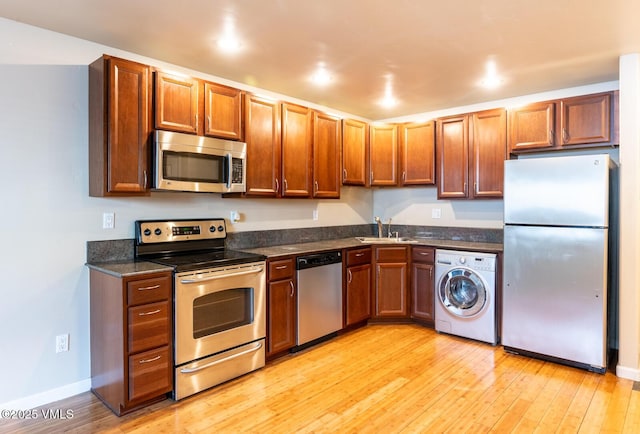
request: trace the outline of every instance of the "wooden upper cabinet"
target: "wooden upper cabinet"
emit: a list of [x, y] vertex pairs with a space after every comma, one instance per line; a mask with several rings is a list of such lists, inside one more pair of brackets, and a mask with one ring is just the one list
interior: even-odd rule
[[619, 141], [619, 93], [615, 91], [567, 98], [531, 104], [526, 106], [509, 110], [508, 117], [508, 148], [510, 153], [515, 154], [526, 152], [553, 150], [567, 148], [617, 145]]
[[320, 198], [340, 198], [341, 156], [340, 152], [342, 135], [341, 132], [341, 119], [323, 113], [313, 112], [313, 197]]
[[472, 155], [470, 176], [473, 181], [472, 196], [478, 198], [498, 198], [503, 197], [504, 162], [507, 157], [506, 146], [506, 111], [501, 109], [473, 113], [471, 118], [472, 130], [470, 141]]
[[245, 139], [247, 144], [246, 171], [247, 176], [246, 183], [246, 196], [278, 197], [280, 193], [281, 163], [281, 104], [276, 101], [261, 98], [254, 95], [248, 95], [245, 99]]
[[[444, 118], [437, 121], [438, 191], [438, 198], [499, 198], [503, 196], [503, 168], [506, 157], [506, 112], [503, 108]], [[470, 179], [473, 184], [469, 184]]]
[[344, 119], [342, 123], [343, 136], [342, 137], [342, 158], [343, 163], [342, 184], [349, 185], [369, 186], [369, 127], [367, 123], [361, 121], [349, 119]]
[[469, 117], [466, 115], [443, 118], [437, 120], [437, 136], [436, 141], [438, 160], [437, 168], [438, 190], [438, 198], [464, 198], [468, 197], [469, 140]]
[[311, 174], [312, 166], [312, 112], [310, 108], [287, 103], [282, 103], [282, 197], [310, 197], [312, 190], [312, 178]]
[[160, 71], [155, 71], [155, 128], [160, 129], [202, 135], [199, 119], [199, 99], [201, 92], [200, 87], [201, 83], [199, 80], [189, 77], [174, 75]]
[[555, 143], [555, 134], [554, 130], [555, 122], [555, 104], [552, 102], [542, 102], [520, 107], [509, 111], [509, 123], [508, 127], [509, 141], [509, 152], [514, 153], [520, 151], [544, 149], [553, 147]]
[[151, 88], [151, 72], [149, 66], [134, 62], [109, 56], [103, 56], [92, 63], [89, 67], [89, 195], [94, 196], [149, 195], [149, 144], [151, 133]]
[[435, 184], [435, 121], [428, 122], [403, 124], [400, 128], [400, 150], [401, 170], [400, 185], [431, 185]]
[[242, 111], [242, 102], [243, 92], [237, 89], [209, 82], [204, 82], [204, 135], [242, 141], [244, 137]]
[[611, 93], [590, 95], [565, 99], [560, 101], [560, 124], [561, 128], [559, 132], [561, 137], [560, 142], [561, 146], [570, 146], [579, 144], [602, 143], [606, 143], [611, 141], [611, 127], [610, 123], [611, 103]]
[[383, 125], [370, 125], [370, 186], [394, 186], [398, 185], [398, 142], [397, 125], [393, 124], [387, 124]]

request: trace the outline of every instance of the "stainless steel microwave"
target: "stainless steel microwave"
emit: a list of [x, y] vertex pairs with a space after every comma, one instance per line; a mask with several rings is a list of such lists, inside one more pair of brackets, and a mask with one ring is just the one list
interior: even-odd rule
[[245, 192], [246, 186], [246, 143], [180, 133], [156, 130], [154, 137], [154, 190], [226, 193]]

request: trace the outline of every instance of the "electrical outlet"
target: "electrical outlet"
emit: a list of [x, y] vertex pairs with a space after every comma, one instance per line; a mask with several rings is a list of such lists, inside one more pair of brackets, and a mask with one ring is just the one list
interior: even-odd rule
[[103, 214], [103, 229], [113, 229], [115, 226], [115, 214], [112, 212], [106, 212], [104, 213]]
[[316, 209], [314, 209], [312, 213], [312, 219], [315, 221], [319, 220], [318, 219], [318, 210]]
[[432, 218], [435, 219], [440, 219], [441, 217], [441, 209], [439, 208], [436, 208], [432, 209]]
[[69, 351], [69, 334], [63, 334], [61, 335], [57, 335], [56, 338], [56, 353], [65, 352]]

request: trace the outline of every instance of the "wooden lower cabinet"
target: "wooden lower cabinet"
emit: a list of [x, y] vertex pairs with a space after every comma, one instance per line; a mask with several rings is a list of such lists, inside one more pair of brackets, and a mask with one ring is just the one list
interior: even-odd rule
[[295, 277], [295, 262], [293, 256], [282, 259], [268, 260], [267, 311], [267, 335], [266, 340], [267, 344], [266, 357], [270, 358], [275, 355], [287, 351], [296, 345], [297, 304], [297, 291]]
[[434, 304], [435, 300], [434, 285], [434, 267], [435, 249], [428, 247], [412, 247], [411, 275], [411, 317], [412, 319], [432, 325], [434, 324]]
[[407, 283], [409, 274], [408, 269], [408, 246], [377, 246], [373, 248], [374, 250], [374, 259], [375, 277], [374, 286], [373, 317], [377, 319], [409, 319], [409, 314], [408, 284]]
[[345, 278], [344, 286], [345, 290], [344, 326], [348, 327], [367, 320], [371, 315], [371, 247], [347, 250], [342, 257], [346, 257]]
[[92, 390], [116, 415], [121, 415], [159, 400], [165, 399], [173, 389], [172, 344], [172, 273], [166, 272], [119, 277], [96, 270], [90, 269], [90, 308], [91, 374]]

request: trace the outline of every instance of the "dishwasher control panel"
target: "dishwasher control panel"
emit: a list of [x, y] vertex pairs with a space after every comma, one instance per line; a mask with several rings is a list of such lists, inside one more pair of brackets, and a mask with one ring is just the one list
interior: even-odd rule
[[296, 269], [299, 270], [316, 267], [338, 263], [342, 263], [342, 256], [341, 251], [331, 251], [320, 253], [302, 256], [297, 257], [296, 265]]

